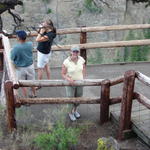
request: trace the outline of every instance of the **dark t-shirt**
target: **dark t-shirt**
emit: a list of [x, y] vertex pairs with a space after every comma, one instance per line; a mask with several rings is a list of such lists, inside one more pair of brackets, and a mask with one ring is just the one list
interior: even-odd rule
[[51, 45], [52, 47], [53, 40], [56, 36], [56, 33], [52, 32], [47, 32], [49, 33], [44, 33], [45, 36], [48, 36], [49, 40], [47, 41], [42, 42], [38, 42], [37, 50], [42, 53], [45, 54], [49, 54], [51, 50]]

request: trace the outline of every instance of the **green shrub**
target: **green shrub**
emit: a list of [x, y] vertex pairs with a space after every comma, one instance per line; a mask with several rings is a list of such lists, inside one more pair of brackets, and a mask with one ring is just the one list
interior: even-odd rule
[[52, 13], [52, 9], [48, 8], [47, 13], [48, 14]]
[[103, 58], [102, 53], [100, 48], [96, 48], [95, 51], [95, 52], [94, 56], [89, 57], [88, 59], [88, 63], [91, 64], [101, 64], [103, 62]]
[[78, 136], [80, 135], [80, 131], [79, 128], [65, 127], [65, 125], [63, 123], [59, 122], [58, 121], [50, 133], [43, 133], [38, 135], [34, 140], [35, 144], [42, 150], [67, 150], [73, 145], [77, 144], [78, 140]]
[[[122, 61], [127, 62], [142, 61], [148, 61], [149, 52], [150, 46], [135, 46], [131, 47], [125, 47], [124, 50], [124, 55], [122, 56], [120, 56], [120, 51], [117, 52], [117, 58], [114, 59], [115, 62], [119, 62]], [[143, 38], [147, 38], [146, 39], [150, 38], [150, 31], [149, 29], [145, 29], [145, 30], [142, 31], [144, 32], [130, 31], [129, 32], [129, 33], [126, 38], [125, 40], [135, 40]]]
[[91, 12], [96, 12], [101, 13], [102, 11], [102, 9], [96, 6], [94, 2], [93, 4], [93, 0], [84, 0], [84, 4], [85, 8]]

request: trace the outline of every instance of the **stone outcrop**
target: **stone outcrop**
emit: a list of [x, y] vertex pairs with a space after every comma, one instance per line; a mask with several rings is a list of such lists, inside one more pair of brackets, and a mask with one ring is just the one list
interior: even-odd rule
[[[86, 7], [87, 1], [85, 0], [39, 0], [41, 1], [33, 0], [23, 0], [24, 5], [23, 7], [17, 6], [16, 9], [17, 13], [19, 13], [24, 20], [24, 26], [37, 26], [41, 22], [42, 22], [44, 18], [50, 17], [54, 22], [56, 28], [67, 28], [85, 26], [105, 26], [109, 25], [132, 24], [136, 24], [149, 23], [150, 19], [149, 12], [150, 14], [150, 7], [145, 8], [145, 3], [137, 3], [133, 4], [131, 0], [104, 0], [105, 4], [97, 0], [97, 7], [102, 11], [91, 11]], [[129, 31], [107, 31], [109, 32], [92, 33], [88, 33], [88, 42], [110, 41], [123, 40], [127, 35]], [[66, 44], [79, 43], [79, 34], [70, 35], [64, 35], [58, 36], [55, 40], [56, 43], [62, 44]], [[5, 30], [12, 30], [12, 18], [5, 12], [3, 19], [5, 16], [4, 24]], [[61, 64], [62, 60], [66, 57], [66, 53], [62, 56], [58, 52], [53, 54], [54, 58], [59, 56], [59, 61], [52, 60], [53, 65]], [[92, 5], [90, 9], [95, 9]], [[90, 51], [88, 55], [93, 55]], [[36, 48], [36, 42], [35, 45]]]

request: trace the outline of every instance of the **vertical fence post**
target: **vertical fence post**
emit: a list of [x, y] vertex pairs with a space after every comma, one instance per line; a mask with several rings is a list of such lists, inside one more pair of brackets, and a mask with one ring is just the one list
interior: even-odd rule
[[106, 80], [103, 80], [101, 86], [101, 95], [100, 110], [100, 124], [102, 124], [108, 121], [109, 119], [109, 106], [110, 100], [109, 102], [110, 98], [110, 82], [107, 78]]
[[[80, 35], [80, 44], [83, 44], [87, 42], [87, 33], [85, 32], [81, 32]], [[82, 49], [80, 50], [80, 54], [85, 60], [85, 65], [87, 62], [87, 55], [85, 47], [84, 49]], [[84, 25], [83, 27], [85, 27]]]
[[121, 104], [121, 110], [119, 124], [119, 137], [118, 135], [119, 140], [125, 139], [124, 138], [124, 131], [127, 130], [131, 129], [131, 119], [132, 103], [134, 89], [135, 77], [135, 71], [131, 70], [130, 70], [126, 72], [125, 72], [124, 76], [124, 80], [123, 93]]
[[15, 114], [15, 101], [13, 89], [13, 85], [12, 81], [8, 81], [8, 79], [5, 83], [5, 90], [6, 98], [7, 112], [7, 122], [9, 131], [14, 131], [12, 130], [16, 129], [16, 125]]
[[2, 52], [3, 47], [2, 42], [2, 38], [0, 38], [0, 71], [3, 71], [3, 58], [4, 60], [3, 55], [3, 50]]

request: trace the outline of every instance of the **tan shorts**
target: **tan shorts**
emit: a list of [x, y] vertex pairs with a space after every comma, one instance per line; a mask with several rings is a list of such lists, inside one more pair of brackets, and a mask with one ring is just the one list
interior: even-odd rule
[[17, 67], [16, 69], [16, 73], [18, 80], [35, 80], [35, 74], [34, 65], [33, 64], [27, 67]]

